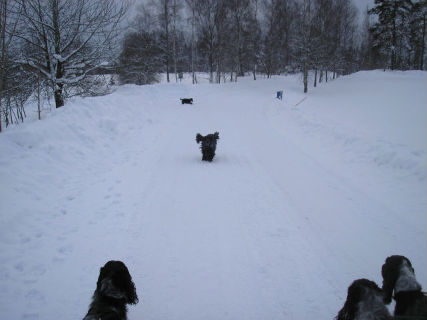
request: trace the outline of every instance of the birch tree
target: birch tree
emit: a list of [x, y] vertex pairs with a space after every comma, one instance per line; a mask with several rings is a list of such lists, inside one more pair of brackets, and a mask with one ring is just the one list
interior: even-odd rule
[[199, 39], [199, 45], [201, 50], [207, 57], [208, 69], [209, 75], [209, 79], [210, 83], [213, 83], [213, 79], [215, 58], [217, 47], [217, 31], [215, 27], [216, 19], [215, 21], [216, 13], [216, 0], [199, 0], [198, 6], [196, 8], [196, 14], [197, 24]]
[[195, 47], [196, 39], [195, 31], [196, 17], [196, 7], [197, 1], [195, 0], [186, 0], [186, 3], [191, 13], [191, 19], [190, 17], [191, 23], [191, 63], [192, 83], [194, 84], [196, 83], [195, 66], [195, 60], [196, 51], [195, 53], [196, 45]]

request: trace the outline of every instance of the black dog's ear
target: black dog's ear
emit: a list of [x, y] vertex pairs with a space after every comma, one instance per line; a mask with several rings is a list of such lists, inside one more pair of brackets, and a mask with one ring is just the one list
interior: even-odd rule
[[214, 138], [217, 139], [219, 139], [219, 132], [215, 132], [214, 134]]
[[97, 282], [97, 291], [100, 292], [102, 283], [102, 280], [107, 277], [107, 272], [108, 274], [107, 267], [106, 269], [107, 264], [100, 268], [99, 276]]
[[120, 290], [123, 290], [124, 295], [126, 296], [127, 302], [129, 304], [137, 304], [139, 300], [137, 295], [135, 286], [132, 280], [132, 278], [125, 264], [120, 261], [118, 261], [119, 265], [119, 269], [117, 273], [115, 273], [114, 277], [114, 281], [117, 287], [120, 287]]
[[196, 142], [199, 143], [202, 141], [203, 141], [203, 136], [199, 133], [197, 133], [196, 138]]
[[139, 301], [136, 291], [136, 289], [131, 277], [129, 273], [129, 276], [126, 282], [125, 290], [126, 292], [127, 302], [130, 304], [137, 304]]

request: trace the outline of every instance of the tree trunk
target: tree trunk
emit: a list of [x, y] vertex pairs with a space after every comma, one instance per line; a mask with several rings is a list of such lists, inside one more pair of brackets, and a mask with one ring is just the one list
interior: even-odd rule
[[164, 5], [165, 24], [165, 28], [166, 48], [166, 66], [167, 80], [168, 84], [170, 82], [169, 69], [169, 63], [170, 65], [169, 56], [169, 25], [168, 4], [168, 0], [165, 0]]
[[238, 63], [236, 75], [235, 80], [236, 83], [237, 81], [238, 76], [243, 77], [243, 67], [242, 63], [243, 63], [242, 55], [242, 51], [240, 43], [241, 43], [241, 34], [240, 19], [238, 22], [238, 39], [237, 43], [238, 49]]
[[209, 67], [210, 77], [209, 79], [210, 83], [213, 83], [213, 71], [214, 73], [213, 66], [213, 57], [212, 50], [209, 54]]
[[317, 69], [315, 69], [314, 80], [314, 87], [317, 87]]
[[396, 56], [395, 52], [397, 44], [396, 25], [396, 20], [398, 4], [397, 1], [394, 1], [394, 15], [392, 31], [392, 40], [391, 59], [391, 70], [394, 70], [396, 67]]
[[420, 70], [424, 70], [424, 64], [425, 46], [426, 44], [425, 40], [426, 30], [427, 29], [426, 22], [426, 14], [424, 14], [423, 19], [423, 29], [422, 46], [421, 58], [420, 65]]
[[193, 1], [192, 8], [192, 46], [191, 63], [192, 79], [192, 83], [195, 84], [195, 78], [194, 63], [195, 45], [194, 34], [195, 16], [195, 9], [194, 7], [195, 5]]
[[37, 98], [38, 114], [38, 119], [41, 120], [41, 107], [40, 103], [41, 105], [40, 96], [40, 72], [37, 79]]
[[178, 81], [177, 67], [176, 48], [176, 18], [177, 20], [176, 13], [176, 0], [174, 0], [173, 5], [173, 52], [174, 66], [174, 70], [176, 81], [177, 83]]
[[57, 84], [57, 87], [54, 92], [54, 95], [56, 107], [57, 108], [64, 106], [63, 89], [63, 85], [61, 84]]
[[0, 134], [2, 131], [2, 106], [1, 95], [0, 98]]
[[7, 2], [6, 0], [2, 0], [1, 5], [0, 3], [1, 8], [0, 9], [1, 9], [0, 16], [1, 14], [0, 23], [1, 29], [0, 33], [1, 39], [1, 49], [0, 70], [0, 132], [2, 132], [2, 99], [4, 80], [5, 59], [6, 53], [6, 28], [7, 10], [6, 5], [7, 7]]
[[[61, 80], [64, 74], [63, 71], [63, 66], [62, 62], [58, 60], [56, 63], [56, 72], [54, 86], [55, 86], [54, 93], [55, 103], [57, 108], [64, 106], [63, 88], [63, 84], [57, 80]], [[60, 56], [61, 52], [60, 45], [61, 41], [59, 25], [59, 15], [58, 0], [53, 0], [52, 5], [52, 10], [53, 26], [54, 36], [55, 54], [58, 54]]]
[[304, 89], [304, 93], [307, 93], [308, 89], [308, 72], [307, 63], [308, 62], [304, 61], [303, 70], [303, 75]]

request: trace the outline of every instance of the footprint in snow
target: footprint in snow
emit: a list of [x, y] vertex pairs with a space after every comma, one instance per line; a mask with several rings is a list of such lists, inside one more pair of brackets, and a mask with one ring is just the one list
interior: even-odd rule
[[26, 299], [27, 298], [32, 301], [36, 301], [37, 303], [45, 301], [45, 298], [43, 294], [39, 291], [35, 289], [31, 289], [26, 295]]
[[18, 263], [14, 265], [14, 269], [19, 272], [23, 272], [24, 270], [24, 264], [22, 262], [18, 262]]
[[35, 313], [24, 313], [21, 317], [22, 320], [35, 320], [39, 319], [39, 315]]
[[27, 236], [21, 236], [20, 240], [21, 244], [25, 244], [30, 242], [31, 240], [31, 238]]
[[57, 249], [57, 250], [60, 254], [67, 255], [73, 252], [73, 248], [72, 245], [64, 245], [66, 246], [62, 246]]

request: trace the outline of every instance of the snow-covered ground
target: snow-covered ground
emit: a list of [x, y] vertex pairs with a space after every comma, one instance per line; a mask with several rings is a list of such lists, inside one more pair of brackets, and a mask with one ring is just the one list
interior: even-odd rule
[[[112, 95], [94, 98], [75, 98], [64, 107], [44, 116], [44, 121], [29, 121], [0, 134], [0, 307], [2, 319], [79, 319], [85, 315], [101, 266], [110, 259], [124, 261], [132, 274], [140, 300], [139, 305], [129, 307], [129, 319], [188, 320], [332, 319], [343, 305], [349, 283], [358, 278], [368, 278], [381, 285], [381, 266], [388, 255], [403, 254], [412, 260], [418, 281], [426, 288], [427, 252], [426, 219], [426, 72], [360, 72], [325, 84], [303, 95], [299, 76], [253, 80], [249, 77], [238, 82], [218, 85], [182, 83], [119, 87]], [[194, 135], [220, 132], [216, 157], [212, 163], [203, 163]], [[194, 97], [195, 105], [180, 105], [180, 97]], [[283, 101], [275, 99], [276, 90], [284, 90]]]

